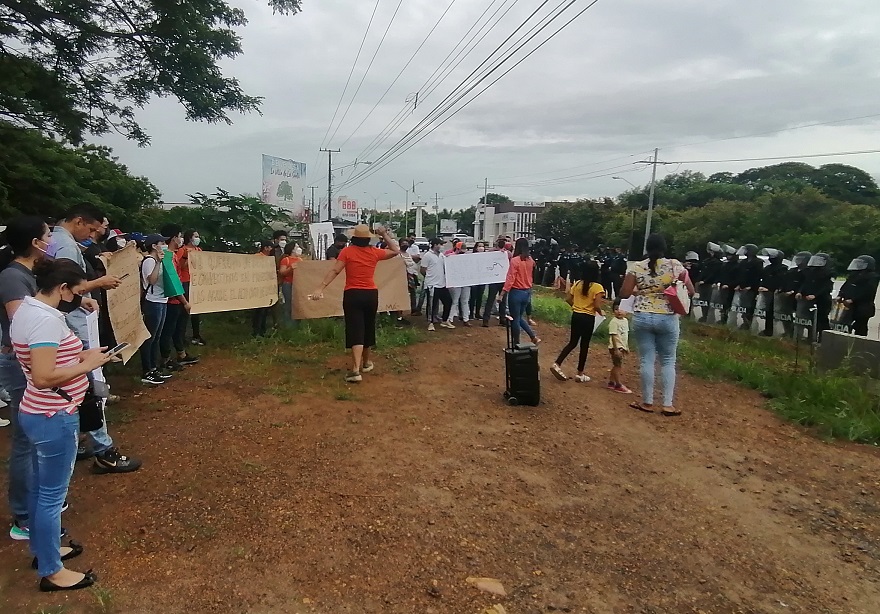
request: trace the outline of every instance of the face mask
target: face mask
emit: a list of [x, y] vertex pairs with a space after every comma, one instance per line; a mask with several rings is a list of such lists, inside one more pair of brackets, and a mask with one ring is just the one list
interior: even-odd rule
[[82, 303], [83, 296], [74, 293], [72, 301], [67, 301], [62, 299], [59, 303], [58, 310], [64, 313], [70, 313], [79, 309]]
[[41, 248], [35, 246], [36, 248], [37, 249], [45, 255], [48, 256], [48, 250], [49, 244], [44, 241], [40, 240], [42, 239], [36, 239], [41, 243], [43, 243], [46, 247], [46, 249]]
[[168, 245], [167, 244], [161, 246], [161, 250], [162, 252], [166, 252], [170, 249]]
[[91, 246], [93, 242], [91, 238], [88, 238], [80, 242], [80, 246], [88, 248], [87, 247]]
[[481, 246], [479, 247], [478, 247], [476, 251], [479, 253], [485, 251], [485, 247]]
[[118, 238], [116, 241], [117, 246], [121, 249], [125, 247], [127, 243], [125, 239]]
[[280, 240], [278, 243], [278, 247], [282, 249], [283, 249], [286, 247], [287, 243], [288, 242], [284, 240]]
[[200, 237], [195, 237], [193, 238], [192, 238], [191, 242], [193, 246], [198, 247], [200, 243]]
[[302, 255], [303, 251], [304, 250], [300, 247], [298, 246], [294, 248], [294, 254], [298, 256]]

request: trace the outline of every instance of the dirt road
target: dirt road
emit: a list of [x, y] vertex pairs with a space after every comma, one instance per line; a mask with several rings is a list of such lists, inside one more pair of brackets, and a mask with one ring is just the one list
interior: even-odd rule
[[[215, 355], [160, 389], [129, 397], [113, 428], [116, 439], [145, 458], [145, 469], [131, 476], [94, 476], [78, 466], [63, 523], [88, 549], [72, 568], [96, 568], [102, 591], [60, 595], [39, 595], [24, 547], [5, 538], [0, 543], [0, 611], [86, 613], [394, 613], [477, 614], [498, 603], [510, 614], [547, 612], [630, 613], [865, 613], [880, 612], [880, 459], [874, 448], [826, 443], [773, 417], [755, 392], [681, 376], [677, 404], [686, 414], [678, 419], [642, 414], [627, 408], [630, 398], [602, 389], [608, 352], [595, 343], [588, 369], [594, 383], [559, 382], [543, 373], [544, 402], [540, 408], [510, 408], [501, 402], [503, 328], [439, 331], [429, 341], [377, 359], [377, 372], [351, 388], [340, 382], [342, 356], [326, 361], [305, 355], [282, 369]], [[542, 365], [548, 367], [563, 341], [563, 332], [543, 325]], [[499, 579], [508, 596], [493, 596], [466, 583], [469, 576]], [[635, 358], [625, 367], [632, 387], [637, 388]]]

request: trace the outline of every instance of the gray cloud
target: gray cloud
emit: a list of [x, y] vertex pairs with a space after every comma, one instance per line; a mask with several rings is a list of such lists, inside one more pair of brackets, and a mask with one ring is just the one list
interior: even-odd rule
[[[386, 167], [344, 191], [350, 196], [367, 199], [364, 192], [400, 203], [404, 193], [391, 182], [424, 181], [424, 194], [451, 195], [441, 205], [472, 205], [484, 176], [514, 199], [569, 198], [615, 194], [627, 186], [609, 176], [617, 172], [636, 183], [645, 183], [649, 174], [630, 163], [658, 146], [664, 159], [723, 159], [865, 149], [876, 146], [877, 120], [783, 132], [764, 137], [723, 139], [880, 112], [880, 62], [873, 50], [880, 31], [880, 14], [866, 1], [775, 0], [642, 2], [637, 0], [604, 0], [435, 132]], [[317, 155], [373, 7], [372, 3], [306, 0], [303, 14], [290, 18], [275, 16], [257, 0], [238, 0], [251, 22], [242, 32], [245, 54], [224, 66], [252, 93], [266, 97], [261, 114], [234, 118], [234, 126], [186, 123], [181, 109], [171, 100], [154, 101], [138, 115], [153, 138], [150, 148], [140, 149], [115, 137], [104, 139], [133, 171], [151, 177], [169, 201], [183, 200], [185, 194], [221, 186], [235, 192], [259, 191], [261, 152], [292, 158], [309, 164], [309, 180], [326, 191], [326, 158]], [[349, 164], [403, 107], [408, 94], [417, 91], [490, 2], [458, 0], [369, 120], [345, 145], [333, 164]], [[406, 0], [332, 145], [342, 144], [383, 93], [447, 5], [426, 0]], [[490, 35], [430, 97], [423, 94], [419, 107], [384, 145], [368, 157], [374, 160], [428, 112], [540, 2], [518, 3]], [[340, 116], [398, 2], [382, 0]], [[848, 162], [880, 175], [880, 155], [810, 160], [810, 163]], [[690, 166], [707, 172], [761, 165], [756, 162]], [[544, 180], [586, 174], [553, 184]]]

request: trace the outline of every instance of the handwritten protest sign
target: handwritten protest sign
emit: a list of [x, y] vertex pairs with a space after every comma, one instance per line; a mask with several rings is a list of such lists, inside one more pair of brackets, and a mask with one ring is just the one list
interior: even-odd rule
[[445, 258], [446, 286], [452, 288], [464, 287], [504, 282], [509, 268], [509, 261], [506, 252], [500, 251], [476, 253], [455, 255]]
[[119, 288], [107, 290], [107, 308], [114, 335], [118, 343], [127, 342], [130, 346], [119, 354], [125, 364], [133, 356], [140, 346], [150, 335], [143, 321], [140, 302], [140, 258], [134, 242], [130, 242], [125, 248], [103, 258], [108, 275], [113, 275], [122, 279]]
[[250, 309], [270, 306], [278, 301], [278, 289], [274, 258], [269, 256], [198, 251], [190, 251], [189, 256], [189, 265], [191, 277], [190, 296], [191, 314], [197, 314]]
[[[299, 263], [294, 277], [293, 316], [296, 320], [333, 317], [343, 315], [342, 299], [345, 282], [345, 274], [344, 269], [325, 290], [323, 299], [315, 301], [308, 298], [309, 294], [319, 288], [325, 275], [334, 265], [335, 261], [304, 261]], [[410, 310], [410, 305], [404, 260], [398, 257], [378, 263], [374, 278], [379, 291], [379, 312], [405, 310]]]

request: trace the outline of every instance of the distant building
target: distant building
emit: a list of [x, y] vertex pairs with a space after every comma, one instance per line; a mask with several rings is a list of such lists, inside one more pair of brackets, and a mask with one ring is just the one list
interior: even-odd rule
[[477, 240], [492, 242], [499, 236], [508, 236], [515, 240], [522, 237], [534, 240], [534, 224], [539, 214], [545, 210], [546, 203], [529, 201], [515, 201], [486, 206], [477, 205], [477, 213], [474, 225], [474, 235]]

